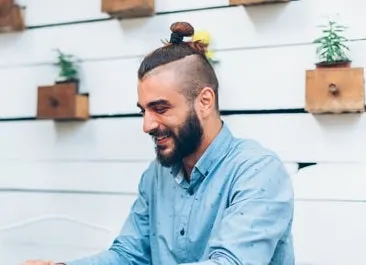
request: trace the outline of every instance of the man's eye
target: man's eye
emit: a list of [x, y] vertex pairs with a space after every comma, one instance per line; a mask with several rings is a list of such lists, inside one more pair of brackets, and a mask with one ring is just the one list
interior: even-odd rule
[[167, 108], [165, 107], [158, 107], [160, 108], [155, 108], [155, 111], [160, 114], [164, 114], [162, 113], [166, 112]]
[[140, 113], [142, 115], [144, 115], [145, 111], [144, 110], [140, 110], [139, 114]]

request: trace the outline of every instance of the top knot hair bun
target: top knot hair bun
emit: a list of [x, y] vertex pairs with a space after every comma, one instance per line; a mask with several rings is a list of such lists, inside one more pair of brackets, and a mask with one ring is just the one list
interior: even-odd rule
[[170, 30], [172, 31], [170, 41], [170, 43], [174, 44], [178, 44], [182, 42], [184, 37], [188, 37], [193, 35], [194, 33], [194, 29], [192, 25], [186, 22], [176, 22], [171, 25]]

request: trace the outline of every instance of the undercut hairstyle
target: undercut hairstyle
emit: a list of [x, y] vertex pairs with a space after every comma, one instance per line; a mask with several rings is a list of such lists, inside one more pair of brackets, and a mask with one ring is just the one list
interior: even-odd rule
[[161, 66], [167, 65], [169, 68], [177, 71], [179, 80], [182, 85], [182, 91], [188, 101], [192, 103], [204, 87], [211, 87], [215, 94], [215, 107], [217, 112], [219, 112], [218, 88], [219, 86], [217, 77], [213, 68], [210, 62], [206, 57], [207, 45], [199, 40], [195, 41], [183, 41], [183, 38], [193, 36], [194, 32], [194, 28], [188, 22], [176, 22], [171, 25], [170, 29], [172, 32], [170, 38], [170, 42], [166, 41], [164, 46], [155, 50], [144, 58], [138, 70], [138, 79], [141, 80], [155, 69]]

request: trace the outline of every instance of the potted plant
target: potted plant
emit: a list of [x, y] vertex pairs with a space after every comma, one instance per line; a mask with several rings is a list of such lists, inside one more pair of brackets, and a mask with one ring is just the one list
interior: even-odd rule
[[67, 120], [74, 120], [87, 119], [89, 116], [89, 99], [88, 94], [79, 94], [79, 68], [76, 57], [70, 54], [67, 54], [57, 49], [57, 60], [54, 65], [59, 68], [58, 75], [53, 85], [42, 86], [38, 87], [38, 98], [37, 117], [44, 119]]
[[318, 57], [320, 61], [315, 64], [317, 68], [323, 68], [346, 67], [350, 67], [351, 61], [346, 54], [347, 49], [349, 52], [349, 47], [345, 44], [349, 40], [341, 34], [348, 28], [346, 26], [338, 24], [337, 22], [329, 20], [327, 25], [320, 25], [319, 27], [323, 28], [322, 32], [323, 34], [322, 36], [313, 41], [313, 43], [318, 45], [316, 52]]
[[360, 67], [351, 67], [351, 61], [345, 52], [350, 50], [346, 43], [348, 40], [342, 35], [347, 27], [330, 20], [327, 25], [321, 25], [323, 35], [313, 41], [317, 46], [315, 51], [319, 61], [315, 63], [315, 69], [306, 71], [306, 79], [305, 110], [313, 114], [328, 113], [343, 113], [358, 112], [363, 113], [365, 109], [364, 74], [364, 69]]
[[192, 38], [192, 41], [199, 41], [203, 43], [207, 48], [206, 55], [206, 57], [211, 64], [214, 65], [220, 62], [214, 58], [214, 52], [208, 48], [211, 42], [211, 34], [207, 31], [201, 30], [203, 31], [199, 31], [195, 32]]
[[79, 91], [79, 69], [78, 60], [75, 56], [71, 54], [67, 54], [58, 49], [56, 49], [57, 54], [57, 61], [55, 64], [59, 69], [58, 77], [56, 79], [55, 83], [57, 84], [68, 83], [72, 83], [76, 84], [77, 90], [78, 93]]

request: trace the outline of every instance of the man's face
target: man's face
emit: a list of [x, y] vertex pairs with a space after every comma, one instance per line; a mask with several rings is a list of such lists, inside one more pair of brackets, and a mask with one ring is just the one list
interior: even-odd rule
[[200, 120], [194, 108], [193, 104], [189, 104], [184, 96], [180, 92], [178, 88], [178, 83], [172, 72], [168, 71], [163, 71], [145, 78], [138, 86], [138, 104], [144, 116], [143, 123], [144, 132], [148, 133], [152, 136], [155, 143], [156, 154], [158, 159], [163, 166], [169, 166], [180, 161], [185, 157], [193, 153], [200, 146], [203, 132]]

